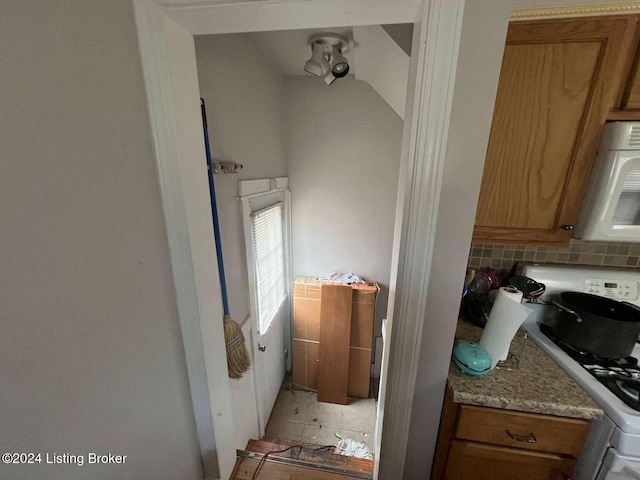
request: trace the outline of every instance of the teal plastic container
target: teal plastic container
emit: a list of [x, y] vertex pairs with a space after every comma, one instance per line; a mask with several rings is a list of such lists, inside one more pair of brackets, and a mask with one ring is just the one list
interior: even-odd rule
[[474, 376], [482, 376], [489, 372], [491, 368], [491, 357], [484, 347], [476, 343], [463, 340], [459, 340], [455, 346], [453, 352], [453, 360], [457, 367], [464, 373]]

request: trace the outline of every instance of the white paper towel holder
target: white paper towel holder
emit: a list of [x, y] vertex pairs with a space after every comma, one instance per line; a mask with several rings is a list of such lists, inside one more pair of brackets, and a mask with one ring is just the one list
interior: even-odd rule
[[[506, 356], [504, 360], [497, 360], [493, 368], [508, 370], [513, 370], [519, 368], [520, 361], [523, 357], [525, 347], [528, 335], [525, 329], [520, 325], [515, 332], [508, 343], [512, 343], [515, 337], [519, 337], [518, 332], [523, 331], [521, 346], [517, 355], [511, 352], [511, 346], [507, 351]], [[512, 285], [501, 287], [500, 291], [503, 291], [512, 297], [511, 300], [515, 300], [519, 307], [521, 305], [523, 294], [520, 290]], [[491, 326], [493, 312], [493, 308], [487, 325], [479, 344], [483, 344], [487, 331], [487, 327]], [[495, 323], [493, 323], [494, 329], [491, 335], [495, 335]], [[498, 317], [500, 322], [504, 322], [504, 318]], [[506, 306], [503, 299], [502, 310]], [[486, 346], [492, 355], [491, 347]], [[500, 315], [504, 316], [504, 311]], [[493, 340], [489, 340], [490, 345]], [[529, 311], [532, 309], [524, 308]], [[493, 339], [493, 336], [487, 337]]]
[[[503, 361], [499, 361], [494, 369], [499, 369], [511, 371], [519, 368], [520, 360], [523, 358], [524, 352], [528, 337], [528, 332], [523, 328], [521, 327], [518, 329], [523, 331], [523, 338], [522, 342], [521, 347], [517, 355], [509, 351], [507, 359]], [[515, 335], [518, 336], [518, 334]]]
[[[522, 326], [517, 330], [523, 332], [523, 338], [522, 342], [521, 347], [517, 355], [509, 351], [507, 360], [502, 361], [498, 361], [498, 362], [495, 368], [500, 369], [511, 371], [519, 368], [519, 364], [524, 354], [524, 350], [527, 342], [528, 336], [528, 332]], [[510, 291], [521, 291], [513, 286], [509, 285], [504, 288]], [[518, 335], [516, 332], [516, 336]]]

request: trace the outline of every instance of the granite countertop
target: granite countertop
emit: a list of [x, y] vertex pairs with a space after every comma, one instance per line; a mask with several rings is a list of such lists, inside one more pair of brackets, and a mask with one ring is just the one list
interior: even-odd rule
[[[448, 382], [453, 392], [453, 402], [466, 404], [584, 419], [592, 419], [603, 415], [602, 410], [555, 362], [536, 346], [532, 340], [528, 338], [517, 370], [494, 369], [482, 377], [476, 377], [462, 373], [452, 362], [449, 369]], [[480, 340], [482, 329], [464, 320], [459, 320], [455, 338], [476, 342]], [[511, 351], [518, 356], [522, 348], [523, 335], [520, 331], [512, 343]]]

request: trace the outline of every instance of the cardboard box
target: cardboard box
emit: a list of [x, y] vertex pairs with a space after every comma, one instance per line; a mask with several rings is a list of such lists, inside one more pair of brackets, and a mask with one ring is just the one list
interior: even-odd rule
[[[298, 276], [293, 282], [293, 370], [292, 381], [294, 388], [305, 390], [317, 390], [317, 377], [319, 365], [319, 358], [321, 287], [323, 283], [332, 283], [312, 276]], [[379, 287], [376, 282], [369, 282], [373, 284], [353, 284], [353, 298], [351, 324], [348, 393], [349, 397], [368, 398], [369, 394], [370, 372], [372, 357], [373, 330], [375, 315], [375, 303]]]

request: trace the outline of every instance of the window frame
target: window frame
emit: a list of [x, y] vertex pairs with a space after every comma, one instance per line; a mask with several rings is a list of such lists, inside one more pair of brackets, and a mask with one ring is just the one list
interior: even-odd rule
[[[282, 202], [282, 218], [284, 253], [285, 296], [276, 313], [282, 312], [285, 316], [284, 323], [285, 347], [291, 352], [291, 328], [290, 324], [291, 308], [291, 291], [292, 275], [290, 242], [291, 234], [291, 193], [288, 187], [288, 177], [280, 177], [276, 178], [239, 181], [239, 197], [241, 208], [243, 224], [249, 289], [249, 303], [251, 320], [254, 328], [252, 333], [258, 341], [253, 342], [255, 346], [269, 334], [273, 321], [265, 331], [261, 331], [259, 323], [255, 260], [253, 249], [251, 214], [261, 211], [278, 202]], [[291, 356], [287, 355], [287, 368], [291, 367]], [[282, 308], [287, 308], [284, 313]]]

